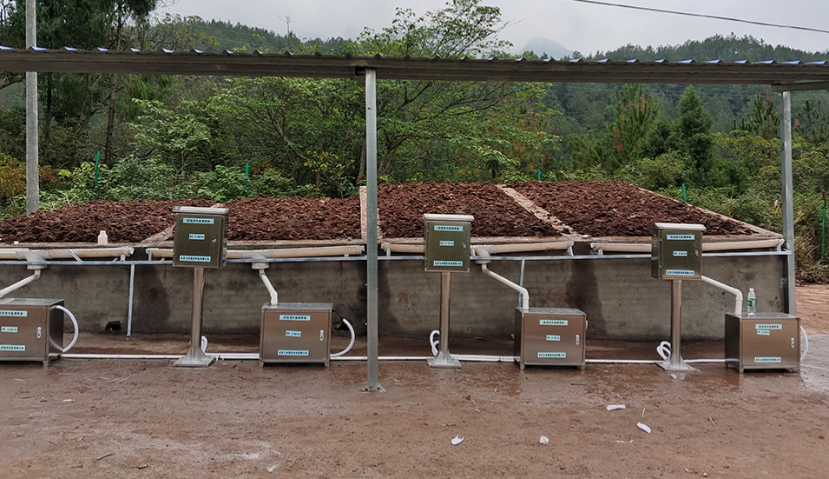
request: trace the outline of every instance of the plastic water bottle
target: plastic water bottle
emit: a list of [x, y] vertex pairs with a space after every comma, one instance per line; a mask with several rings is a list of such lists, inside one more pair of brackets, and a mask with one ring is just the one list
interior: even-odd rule
[[101, 230], [97, 239], [97, 244], [100, 246], [104, 246], [108, 244], [108, 238], [106, 233], [105, 230]]
[[756, 295], [754, 289], [750, 288], [747, 299], [748, 299], [747, 304], [748, 316], [752, 316], [756, 315]]

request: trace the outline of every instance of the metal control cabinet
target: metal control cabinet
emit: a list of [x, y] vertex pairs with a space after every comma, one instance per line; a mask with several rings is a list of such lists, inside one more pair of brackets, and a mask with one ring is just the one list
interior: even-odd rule
[[782, 313], [771, 312], [757, 313], [751, 316], [744, 312], [739, 315], [730, 312], [725, 315], [725, 357], [727, 366], [736, 368], [741, 373], [746, 369], [786, 369], [798, 371], [800, 364], [800, 321], [798, 317]]
[[425, 254], [426, 258], [425, 271], [430, 272], [469, 272], [471, 224], [475, 217], [468, 215], [449, 215], [427, 214], [423, 216], [426, 224], [425, 245], [426, 243]]
[[584, 370], [585, 360], [585, 338], [587, 325], [586, 314], [580, 310], [576, 309], [542, 308], [531, 308], [526, 311], [516, 307], [515, 322], [515, 356], [522, 370], [527, 365], [554, 366], [576, 366]]
[[333, 305], [329, 303], [279, 303], [276, 307], [266, 303], [262, 309], [262, 316], [260, 350], [260, 365], [267, 363], [323, 363], [328, 368], [330, 360], [330, 336]]
[[218, 268], [224, 267], [226, 259], [225, 237], [226, 233], [226, 221], [228, 208], [176, 207], [172, 210], [176, 213], [173, 252], [173, 267]]
[[652, 248], [652, 277], [663, 280], [698, 280], [702, 277], [701, 269], [702, 247], [702, 233], [705, 229], [704, 225], [694, 224], [655, 223], [653, 227]]
[[45, 365], [52, 359], [57, 359], [62, 352], [64, 323], [64, 312], [53, 307], [64, 304], [62, 299], [44, 299], [10, 298], [0, 300], [0, 361], [43, 361]]

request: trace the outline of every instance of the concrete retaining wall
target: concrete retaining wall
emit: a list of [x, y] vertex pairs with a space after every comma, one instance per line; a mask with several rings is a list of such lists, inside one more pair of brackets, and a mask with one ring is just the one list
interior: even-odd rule
[[[650, 259], [619, 259], [601, 258], [526, 262], [524, 285], [529, 289], [531, 307], [575, 307], [587, 312], [589, 337], [634, 340], [668, 340], [670, 328], [670, 282], [650, 278]], [[107, 323], [118, 320], [126, 330], [130, 266], [112, 266], [48, 266], [40, 280], [8, 296], [62, 298], [79, 319], [83, 331], [103, 331]], [[341, 262], [275, 263], [266, 271], [283, 302], [332, 302], [337, 312], [352, 321], [359, 335], [365, 334], [366, 265], [364, 261]], [[424, 337], [439, 326], [440, 274], [423, 272], [423, 261], [381, 261], [379, 268], [380, 293], [379, 326], [381, 336]], [[188, 333], [190, 329], [192, 269], [140, 264], [136, 269], [132, 332], [137, 333]], [[247, 264], [230, 264], [222, 270], [207, 270], [205, 278], [204, 334], [259, 332], [261, 306], [270, 299], [256, 272]], [[453, 337], [508, 337], [513, 327], [514, 309], [518, 304], [518, 294], [483, 274], [476, 264], [470, 273], [452, 275], [451, 330]], [[704, 258], [703, 274], [744, 291], [753, 286], [758, 294], [758, 311], [782, 311], [785, 306], [782, 278], [784, 256], [744, 256]], [[683, 339], [718, 339], [723, 337], [723, 314], [734, 309], [734, 296], [697, 281], [683, 281]], [[516, 282], [520, 273], [519, 261], [493, 261], [488, 268]], [[0, 266], [0, 285], [8, 285], [31, 274], [24, 266]]]

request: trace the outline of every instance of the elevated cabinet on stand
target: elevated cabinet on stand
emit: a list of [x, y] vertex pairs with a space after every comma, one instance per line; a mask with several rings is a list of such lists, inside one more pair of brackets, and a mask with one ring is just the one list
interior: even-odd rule
[[322, 363], [328, 368], [330, 359], [330, 336], [333, 306], [331, 303], [280, 303], [275, 306], [267, 304], [262, 307], [262, 315], [260, 357], [260, 365], [267, 363]]
[[800, 358], [800, 321], [798, 317], [778, 312], [759, 312], [750, 316], [744, 312], [739, 315], [730, 312], [725, 315], [725, 351], [726, 365], [737, 369], [741, 373], [746, 369], [786, 369], [799, 372]]
[[542, 308], [531, 308], [527, 310], [516, 308], [515, 323], [515, 354], [522, 370], [527, 365], [552, 366], [576, 366], [583, 369], [585, 364], [585, 337], [587, 326], [586, 314], [580, 310], [576, 309]]

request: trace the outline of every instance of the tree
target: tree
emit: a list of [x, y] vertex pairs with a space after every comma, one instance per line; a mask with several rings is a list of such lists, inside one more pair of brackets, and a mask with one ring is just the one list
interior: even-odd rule
[[706, 176], [713, 172], [714, 142], [711, 130], [713, 119], [705, 109], [702, 102], [693, 85], [689, 85], [686, 89], [679, 107], [679, 116], [676, 127], [675, 133], [688, 161], [687, 167], [692, 172], [692, 180], [699, 184], [707, 184]]
[[[37, 11], [37, 37], [39, 46], [56, 49], [67, 46], [82, 49], [93, 49], [99, 47], [120, 49], [127, 46], [128, 29], [147, 20], [149, 13], [156, 7], [157, 0], [38, 0]], [[43, 137], [41, 155], [45, 163], [52, 157], [53, 124], [72, 129], [70, 134], [64, 135], [68, 138], [82, 138], [88, 134], [90, 121], [95, 114], [106, 108], [108, 123], [105, 143], [109, 153], [115, 117], [115, 108], [117, 84], [116, 77], [93, 74], [66, 74], [48, 73], [42, 75], [45, 80], [39, 83], [40, 90], [39, 95], [44, 105], [43, 124]], [[25, 2], [18, 1], [8, 5], [7, 16], [0, 27], [0, 43], [21, 48], [25, 47]]]

